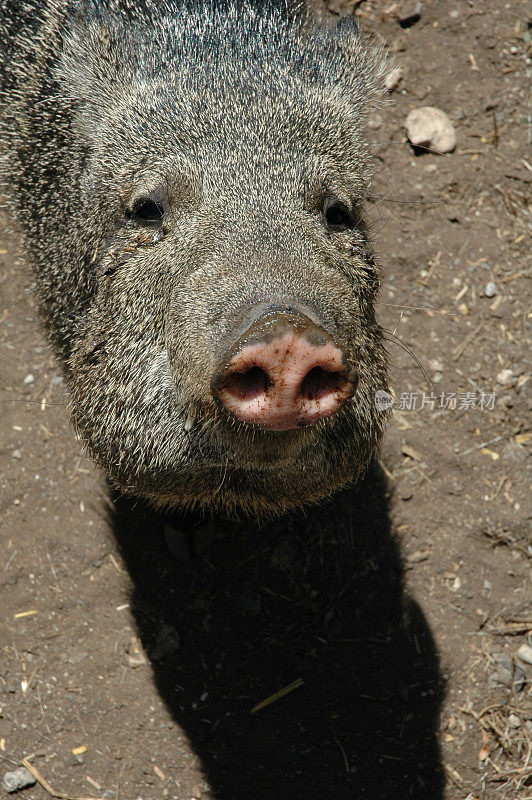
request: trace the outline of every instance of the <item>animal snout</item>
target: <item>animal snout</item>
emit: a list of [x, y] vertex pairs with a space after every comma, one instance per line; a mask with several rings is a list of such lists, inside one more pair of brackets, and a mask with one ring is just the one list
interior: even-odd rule
[[283, 431], [313, 424], [336, 413], [356, 389], [356, 373], [345, 364], [344, 353], [327, 330], [304, 313], [292, 310], [272, 309], [261, 314], [236, 341], [223, 358], [212, 382], [212, 392], [228, 412], [242, 422], [273, 431]]

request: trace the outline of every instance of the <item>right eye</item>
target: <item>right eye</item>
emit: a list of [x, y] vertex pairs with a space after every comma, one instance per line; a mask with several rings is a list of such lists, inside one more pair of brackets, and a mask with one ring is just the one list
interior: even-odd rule
[[152, 198], [146, 197], [138, 200], [134, 205], [132, 209], [126, 212], [126, 218], [145, 226], [156, 226], [161, 224], [164, 216], [164, 209], [161, 203]]
[[327, 198], [324, 204], [323, 213], [327, 226], [334, 231], [339, 231], [348, 230], [354, 228], [356, 224], [355, 218], [344, 203], [333, 198]]

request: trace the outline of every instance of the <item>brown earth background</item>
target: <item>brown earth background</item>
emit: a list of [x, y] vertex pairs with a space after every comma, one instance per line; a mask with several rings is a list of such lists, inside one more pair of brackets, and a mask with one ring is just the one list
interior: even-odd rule
[[[402, 76], [382, 108], [372, 111], [369, 130], [377, 171], [368, 213], [383, 278], [380, 313], [383, 324], [411, 350], [433, 382], [435, 396], [412, 355], [390, 343], [396, 408], [377, 464], [362, 483], [320, 508], [259, 529], [241, 524], [161, 517], [140, 504], [111, 496], [101, 473], [84, 459], [69, 427], [63, 384], [39, 330], [29, 275], [7, 221], [0, 247], [0, 775], [16, 768], [24, 757], [63, 796], [153, 800], [271, 800], [322, 799], [524, 800], [532, 797], [532, 666], [517, 656], [531, 636], [529, 430], [526, 323], [530, 315], [530, 182], [532, 170], [528, 71], [531, 64], [530, 6], [521, 1], [424, 0], [419, 20], [402, 28], [404, 2], [330, 2], [356, 14], [364, 28], [386, 42]], [[454, 123], [459, 141], [453, 154], [414, 153], [404, 134], [404, 121], [410, 109], [428, 105], [443, 109]], [[20, 793], [29, 800], [50, 796], [40, 783]], [[257, 704], [269, 697], [272, 703], [251, 713]], [[270, 697], [285, 687], [292, 688], [284, 697]]]

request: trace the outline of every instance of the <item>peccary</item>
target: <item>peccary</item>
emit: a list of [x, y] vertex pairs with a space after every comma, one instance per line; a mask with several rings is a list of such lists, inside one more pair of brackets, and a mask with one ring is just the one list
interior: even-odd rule
[[379, 61], [351, 18], [325, 25], [309, 8], [299, 13], [282, 1], [184, 0], [3, 0], [0, 12], [0, 174], [33, 271], [42, 320], [66, 379], [74, 428], [89, 452], [117, 486], [162, 506], [194, 506], [231, 514], [272, 515], [324, 497], [356, 477], [371, 459], [387, 416], [374, 402], [375, 392], [386, 390], [387, 358], [374, 307], [379, 281], [363, 218], [370, 177], [363, 117], [379, 83]]

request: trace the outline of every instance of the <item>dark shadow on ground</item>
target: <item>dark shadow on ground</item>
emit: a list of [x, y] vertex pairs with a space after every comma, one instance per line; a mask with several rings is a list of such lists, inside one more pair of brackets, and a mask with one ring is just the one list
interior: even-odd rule
[[[444, 782], [436, 736], [442, 691], [434, 642], [419, 606], [403, 594], [403, 566], [390, 530], [385, 481], [375, 466], [364, 481], [317, 510], [258, 529], [246, 524], [215, 521], [213, 528], [194, 518], [168, 518], [122, 499], [117, 501], [113, 529], [134, 584], [132, 603], [141, 640], [150, 657], [159, 693], [202, 759], [214, 796], [222, 800], [356, 800], [360, 798], [434, 800], [442, 799]], [[305, 684], [257, 713], [249, 713], [256, 704], [301, 677]], [[174, 630], [179, 633], [180, 644], [177, 650]]]

